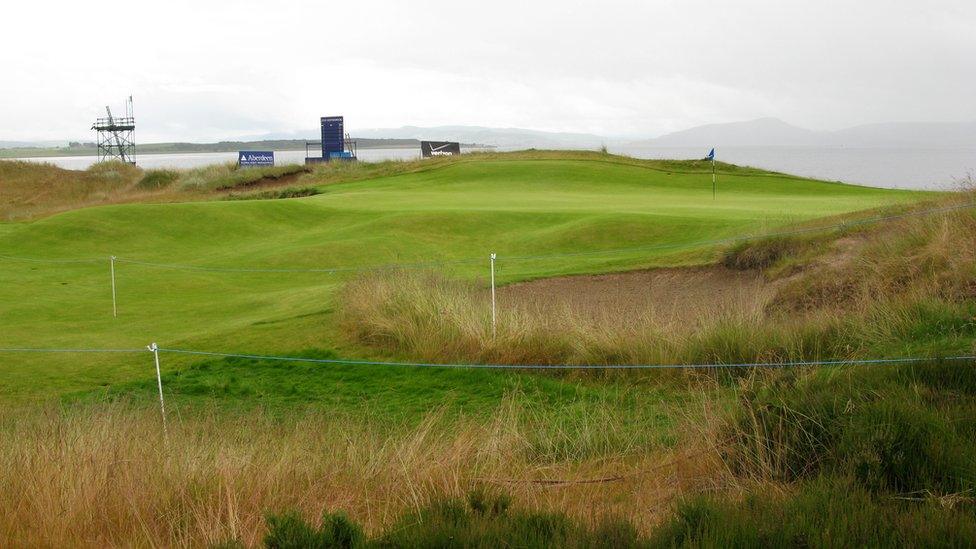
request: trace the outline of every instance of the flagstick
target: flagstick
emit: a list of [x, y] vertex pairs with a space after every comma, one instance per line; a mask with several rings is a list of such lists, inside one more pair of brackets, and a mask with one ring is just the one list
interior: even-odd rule
[[714, 155], [711, 160], [712, 166], [712, 183], [713, 197], [713, 201], [715, 198], [716, 190], [715, 169], [715, 164]]

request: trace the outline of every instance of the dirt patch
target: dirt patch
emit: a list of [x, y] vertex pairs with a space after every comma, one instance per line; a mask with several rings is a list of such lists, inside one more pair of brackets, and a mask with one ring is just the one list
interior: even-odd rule
[[727, 311], [761, 311], [772, 294], [772, 285], [764, 280], [760, 272], [734, 270], [721, 266], [666, 268], [612, 274], [560, 277], [510, 285], [499, 289], [499, 301], [519, 304], [544, 310], [561, 311], [567, 308], [578, 314], [596, 319], [610, 315], [627, 318], [650, 317], [660, 324], [693, 323], [705, 316]]
[[268, 176], [251, 182], [239, 184], [218, 189], [221, 192], [228, 192], [232, 191], [239, 192], [247, 192], [256, 190], [281, 187], [290, 185], [297, 182], [300, 177], [309, 172], [305, 171], [297, 172], [275, 177], [276, 176]]

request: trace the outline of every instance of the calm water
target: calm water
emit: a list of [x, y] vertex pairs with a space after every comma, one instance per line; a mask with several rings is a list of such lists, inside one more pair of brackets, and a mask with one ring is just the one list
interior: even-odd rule
[[[727, 147], [717, 150], [717, 159], [727, 162], [827, 180], [891, 188], [950, 189], [969, 173], [976, 175], [976, 149], [835, 149], [804, 147]], [[146, 155], [137, 156], [138, 165], [145, 168], [189, 168], [218, 163], [237, 162], [237, 152]], [[610, 147], [611, 152], [647, 159], [684, 159], [701, 158], [707, 151], [703, 148]], [[361, 161], [377, 161], [393, 159], [409, 160], [419, 158], [419, 149], [402, 148], [398, 149], [361, 149], [358, 154]], [[85, 169], [96, 161], [95, 157], [51, 157], [30, 159], [39, 162], [49, 162], [67, 169]], [[280, 164], [303, 163], [305, 152], [299, 151], [276, 151], [276, 162]]]
[[[801, 147], [727, 147], [716, 150], [716, 158], [725, 162], [827, 180], [890, 188], [953, 189], [959, 180], [971, 172], [976, 178], [976, 149], [844, 149]], [[647, 159], [685, 159], [702, 158], [708, 151], [704, 148], [689, 148], [611, 147], [611, 152]]]
[[[221, 163], [236, 163], [238, 158], [238, 152], [218, 152], [214, 153], [154, 154], [137, 155], [137, 165], [144, 168], [192, 168]], [[420, 158], [420, 150], [409, 148], [396, 148], [392, 149], [362, 149], [357, 153], [361, 161], [378, 161], [394, 159], [410, 160]], [[98, 159], [93, 156], [71, 156], [65, 157], [30, 158], [22, 159], [34, 162], [48, 162], [66, 169], [83, 170], [95, 163]], [[305, 150], [291, 151], [275, 151], [275, 160], [277, 164], [304, 164]]]

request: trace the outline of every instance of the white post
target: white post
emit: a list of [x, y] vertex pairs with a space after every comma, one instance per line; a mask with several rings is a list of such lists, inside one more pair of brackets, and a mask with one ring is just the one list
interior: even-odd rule
[[496, 300], [495, 277], [495, 264], [496, 256], [495, 252], [490, 254], [491, 276], [491, 289], [492, 311], [492, 337], [495, 338], [496, 334]]
[[110, 257], [111, 283], [112, 294], [113, 310], [113, 317], [117, 317], [117, 304], [116, 287], [115, 266], [115, 262], [116, 258], [114, 255]]
[[161, 378], [161, 374], [159, 356], [159, 348], [155, 342], [148, 346], [148, 348], [154, 355], [155, 364], [161, 410], [162, 420], [164, 434], [168, 439], [168, 433], [166, 421], [166, 415]]

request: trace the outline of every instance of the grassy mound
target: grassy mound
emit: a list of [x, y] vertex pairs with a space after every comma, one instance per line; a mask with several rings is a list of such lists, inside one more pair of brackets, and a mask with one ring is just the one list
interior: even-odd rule
[[84, 171], [65, 170], [49, 164], [20, 161], [0, 161], [0, 221], [14, 221], [91, 205], [116, 201], [137, 183], [141, 171], [133, 166], [119, 162], [109, 162], [97, 164]]
[[85, 171], [68, 170], [47, 164], [19, 161], [0, 161], [0, 220], [7, 221], [36, 219], [60, 212], [99, 205], [144, 202], [200, 201], [225, 196], [231, 192], [247, 191], [250, 187], [286, 185], [308, 171], [303, 166], [293, 165], [265, 168], [239, 169], [233, 164], [219, 165], [187, 170], [153, 169], [145, 171], [135, 166], [119, 162], [106, 162], [95, 164]]

